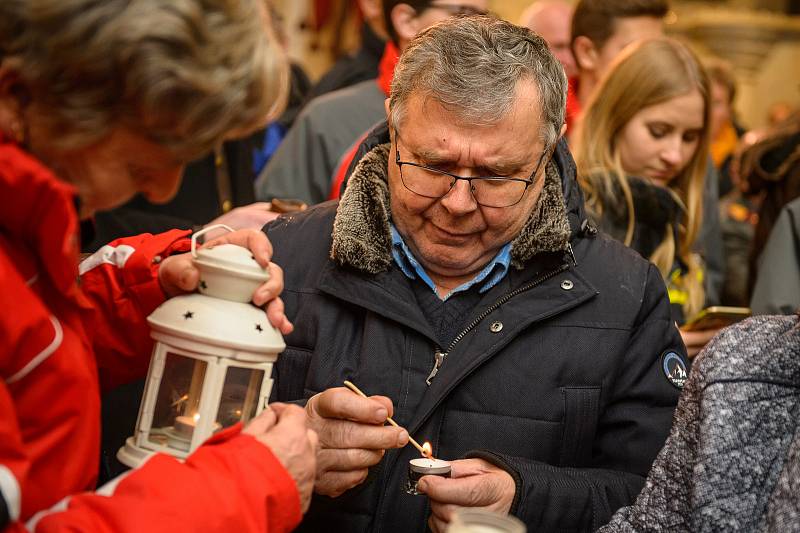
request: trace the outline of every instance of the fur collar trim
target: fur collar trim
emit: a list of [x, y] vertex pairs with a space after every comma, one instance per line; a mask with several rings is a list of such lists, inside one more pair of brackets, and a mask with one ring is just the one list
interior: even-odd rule
[[[352, 267], [370, 274], [386, 271], [392, 262], [390, 223], [390, 201], [387, 177], [387, 166], [390, 144], [379, 144], [363, 157], [356, 167], [341, 198], [334, 221], [330, 256], [339, 265]], [[565, 251], [568, 245], [570, 232], [561, 186], [561, 178], [553, 161], [547, 165], [545, 182], [540, 198], [519, 235], [512, 241], [511, 264], [518, 269], [522, 269], [527, 261], [539, 253]]]

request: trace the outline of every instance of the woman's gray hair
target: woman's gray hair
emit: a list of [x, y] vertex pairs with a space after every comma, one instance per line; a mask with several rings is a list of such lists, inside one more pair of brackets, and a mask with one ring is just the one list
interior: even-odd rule
[[263, 125], [284, 107], [288, 84], [288, 62], [272, 33], [264, 0], [1, 0], [0, 5], [0, 58], [14, 63], [31, 97], [51, 112], [52, 142], [63, 148], [77, 148], [100, 140], [115, 126], [125, 126], [148, 137], [185, 159], [200, 156], [231, 135], [245, 133]]
[[557, 140], [564, 120], [567, 90], [567, 82], [563, 68], [551, 53], [543, 39], [528, 29], [487, 16], [462, 16], [450, 18], [427, 29], [416, 36], [403, 53], [395, 71], [391, 89], [389, 123], [394, 128], [403, 123], [406, 103], [413, 93], [432, 98], [459, 117], [477, 125], [497, 123], [511, 110], [516, 98], [518, 81], [531, 79], [538, 88], [543, 127], [541, 134], [545, 146], [553, 146]]

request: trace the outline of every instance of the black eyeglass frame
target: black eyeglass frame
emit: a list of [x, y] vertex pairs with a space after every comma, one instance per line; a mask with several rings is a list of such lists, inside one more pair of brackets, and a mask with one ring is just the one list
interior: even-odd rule
[[[401, 161], [397, 142], [395, 141], [395, 149], [396, 157], [395, 162], [399, 169], [401, 181], [406, 189], [413, 193], [426, 198], [437, 199], [443, 198], [451, 192], [458, 180], [463, 180], [469, 182], [470, 190], [476, 203], [484, 207], [499, 208], [511, 207], [517, 204], [523, 199], [528, 188], [535, 183], [535, 178], [539, 171], [542, 163], [550, 150], [548, 146], [545, 146], [535, 168], [527, 179], [519, 178], [495, 176], [486, 176], [464, 177], [431, 167], [424, 165], [406, 161]], [[473, 180], [500, 181], [498, 180], [523, 182], [526, 184], [518, 199], [514, 202], [510, 204], [502, 206], [493, 206], [484, 204], [478, 201], [474, 194], [475, 189], [472, 183]], [[445, 193], [439, 196], [431, 196], [419, 193], [408, 186], [403, 178], [402, 165], [407, 165], [423, 169], [436, 174], [448, 176], [454, 179]]]

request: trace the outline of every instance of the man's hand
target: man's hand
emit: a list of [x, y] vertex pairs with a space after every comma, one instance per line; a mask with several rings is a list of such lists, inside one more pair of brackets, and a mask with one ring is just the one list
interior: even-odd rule
[[267, 446], [287, 470], [295, 482], [300, 496], [302, 513], [306, 512], [310, 504], [315, 478], [317, 459], [318, 437], [312, 429], [308, 428], [305, 414], [300, 407], [285, 404], [273, 403], [248, 424], [242, 432], [254, 436], [258, 441]]
[[408, 434], [404, 429], [384, 425], [387, 418], [392, 415], [393, 407], [390, 399], [380, 396], [364, 398], [343, 387], [329, 389], [312, 397], [307, 403], [306, 411], [310, 427], [318, 433], [320, 441], [320, 451], [318, 456], [316, 490], [319, 494], [336, 497], [366, 480], [368, 468], [376, 464], [382, 459], [385, 449], [403, 447], [409, 442]]
[[680, 330], [680, 333], [687, 350], [688, 357], [692, 358], [696, 356], [715, 335], [719, 332], [721, 328], [716, 329], [693, 331], [688, 331]]
[[435, 476], [423, 476], [418, 483], [417, 487], [419, 491], [427, 494], [430, 499], [432, 514], [428, 523], [434, 533], [445, 532], [451, 519], [453, 510], [458, 507], [474, 507], [485, 508], [498, 513], [507, 514], [514, 499], [516, 488], [513, 478], [505, 471], [481, 459], [452, 460], [451, 479]]
[[[233, 231], [203, 244], [204, 248], [225, 244], [235, 244], [249, 249], [260, 266], [266, 267], [270, 277], [268, 281], [257, 288], [253, 295], [253, 303], [258, 306], [266, 305], [266, 310], [269, 321], [285, 335], [292, 332], [293, 327], [284, 313], [284, 304], [278, 296], [283, 289], [283, 274], [281, 268], [270, 261], [272, 254], [272, 246], [265, 234], [259, 230], [250, 230]], [[158, 276], [163, 292], [169, 297], [194, 291], [199, 283], [199, 272], [193, 264], [191, 254], [179, 254], [164, 259], [160, 265]]]

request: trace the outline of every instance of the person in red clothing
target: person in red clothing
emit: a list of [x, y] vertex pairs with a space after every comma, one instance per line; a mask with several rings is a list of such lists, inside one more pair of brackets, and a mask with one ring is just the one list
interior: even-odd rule
[[[187, 231], [119, 239], [78, 265], [80, 219], [122, 203], [138, 191], [155, 202], [170, 199], [179, 183], [184, 163], [229, 137], [249, 132], [280, 111], [286, 93], [287, 63], [268, 28], [268, 15], [261, 0], [232, 2], [184, 1], [7, 0], [0, 3], [0, 303], [0, 461], [0, 530], [62, 531], [288, 531], [297, 525], [308, 504], [316, 472], [317, 435], [308, 429], [302, 409], [275, 403], [245, 428], [235, 426], [217, 434], [183, 463], [165, 455], [154, 455], [141, 466], [93, 492], [98, 470], [100, 392], [146, 372], [151, 345], [145, 318], [167, 297], [193, 290], [199, 278], [187, 250]], [[254, 292], [254, 304], [265, 305], [270, 322], [284, 333], [292, 331], [278, 296], [284, 281], [279, 267], [270, 263], [271, 247], [260, 231], [240, 231], [215, 241], [246, 245], [260, 264], [269, 268], [272, 279]]]

